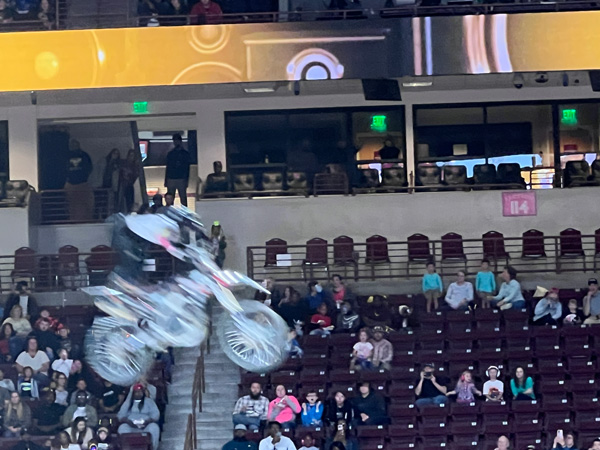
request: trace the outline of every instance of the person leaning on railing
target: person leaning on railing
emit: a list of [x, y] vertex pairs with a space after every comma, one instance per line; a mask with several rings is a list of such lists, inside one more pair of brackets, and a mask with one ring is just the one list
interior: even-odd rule
[[222, 22], [223, 14], [221, 7], [217, 3], [210, 0], [200, 0], [192, 9], [190, 12], [190, 24], [217, 24]]

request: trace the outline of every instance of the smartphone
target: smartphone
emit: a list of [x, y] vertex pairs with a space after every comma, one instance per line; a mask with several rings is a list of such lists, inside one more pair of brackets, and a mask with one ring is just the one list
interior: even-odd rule
[[341, 423], [340, 426], [339, 424], [337, 428], [340, 432], [341, 431], [345, 428], [344, 427]]
[[563, 434], [563, 430], [559, 429], [558, 431], [557, 429], [557, 437], [560, 438], [564, 438]]

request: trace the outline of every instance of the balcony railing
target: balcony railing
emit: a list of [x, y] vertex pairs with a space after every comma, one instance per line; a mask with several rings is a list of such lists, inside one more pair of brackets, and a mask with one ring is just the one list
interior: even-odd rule
[[60, 190], [46, 190], [40, 192], [41, 224], [45, 225], [54, 224], [85, 223], [93, 223], [102, 222], [109, 216], [115, 212], [114, 197], [109, 189], [95, 189], [87, 191], [70, 191], [62, 189]]

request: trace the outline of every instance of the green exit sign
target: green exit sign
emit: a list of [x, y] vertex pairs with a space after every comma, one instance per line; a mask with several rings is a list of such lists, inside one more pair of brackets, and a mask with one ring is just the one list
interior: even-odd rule
[[387, 126], [386, 119], [387, 121], [387, 116], [383, 115], [375, 115], [373, 116], [372, 117], [372, 121], [370, 126], [371, 130], [378, 132], [383, 132], [387, 131]]
[[149, 103], [146, 101], [142, 102], [134, 102], [132, 105], [132, 110], [134, 114], [145, 114], [149, 113]]
[[561, 122], [566, 125], [576, 125], [578, 122], [577, 114], [577, 110], [575, 109], [563, 109], [562, 112]]

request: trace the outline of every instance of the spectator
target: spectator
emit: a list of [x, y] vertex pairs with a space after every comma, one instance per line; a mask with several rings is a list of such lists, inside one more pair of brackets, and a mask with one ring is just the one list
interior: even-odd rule
[[221, 450], [259, 450], [255, 442], [249, 441], [246, 437], [246, 433], [247, 429], [244, 424], [238, 424], [234, 426], [234, 438], [223, 446]]
[[449, 285], [445, 298], [446, 305], [444, 309], [449, 310], [467, 310], [474, 298], [473, 287], [470, 282], [465, 281], [465, 275], [464, 271], [457, 271], [457, 281]]
[[228, 174], [225, 172], [223, 172], [223, 166], [221, 161], [213, 161], [213, 173], [209, 174], [204, 184], [202, 193], [205, 194], [217, 192], [223, 192], [229, 190], [229, 183]]
[[22, 429], [20, 433], [20, 439], [10, 450], [48, 450], [49, 448], [50, 441], [46, 441], [46, 444], [43, 446], [31, 441], [31, 435], [27, 429]]
[[310, 312], [314, 314], [320, 305], [327, 302], [322, 286], [316, 281], [312, 281], [308, 283], [308, 293], [306, 298], [306, 302]]
[[[295, 328], [296, 324], [303, 326], [309, 314], [309, 310], [306, 302], [300, 300], [300, 294], [295, 290], [291, 295], [290, 301], [279, 305], [278, 312], [290, 327]], [[303, 334], [297, 333], [301, 336]]]
[[59, 320], [51, 316], [49, 310], [43, 307], [39, 312], [39, 317], [36, 321], [34, 325], [34, 329], [39, 329], [39, 324], [42, 320], [47, 319], [50, 325], [49, 328], [51, 331], [56, 333], [60, 324]]
[[168, 209], [169, 208], [173, 206], [174, 206], [175, 194], [168, 192], [164, 195], [164, 198], [165, 202], [164, 206], [160, 206], [156, 211], [157, 214], [166, 214]]
[[11, 396], [11, 391], [6, 388], [2, 387], [0, 387], [0, 416], [4, 414], [6, 405], [9, 403]]
[[138, 5], [137, 9], [138, 13], [138, 16], [142, 17], [156, 15], [158, 14], [158, 9], [156, 4], [154, 0], [138, 0]]
[[[145, 375], [141, 375], [138, 380], [138, 383], [142, 385], [144, 388], [145, 395], [155, 401], [156, 401], [157, 390], [156, 386], [153, 385], [149, 383]], [[131, 385], [130, 391], [132, 393], [134, 384], [132, 387]]]
[[66, 387], [67, 383], [67, 377], [63, 373], [59, 372], [56, 376], [56, 382], [55, 380], [56, 386], [54, 392], [55, 392], [56, 400], [55, 400], [57, 404], [62, 405], [66, 407], [69, 406], [68, 391]]
[[0, 387], [4, 388], [12, 392], [16, 391], [13, 381], [10, 379], [5, 379], [4, 377], [4, 373], [1, 369], [0, 372]]
[[164, 207], [163, 202], [163, 197], [161, 194], [157, 193], [152, 198], [152, 206], [150, 207], [150, 211], [152, 214], [156, 214], [160, 208]]
[[545, 297], [539, 300], [535, 307], [533, 321], [534, 325], [558, 325], [562, 315], [562, 305], [559, 299], [559, 292], [557, 288], [554, 288], [549, 291]]
[[400, 149], [396, 147], [391, 139], [387, 138], [384, 142], [383, 148], [379, 149], [378, 154], [379, 158], [383, 160], [398, 159], [400, 154]]
[[0, 0], [0, 23], [4, 24], [12, 22], [14, 18], [14, 11], [8, 4], [6, 0]]
[[422, 281], [422, 287], [423, 293], [427, 301], [426, 306], [427, 313], [432, 312], [432, 306], [435, 311], [439, 307], [438, 300], [442, 293], [443, 287], [442, 279], [436, 271], [435, 264], [434, 262], [428, 262], [426, 266], [427, 271], [424, 275]]
[[99, 408], [101, 412], [107, 413], [111, 413], [119, 409], [125, 399], [124, 390], [123, 388], [114, 384], [107, 380], [103, 380], [103, 388], [99, 402]]
[[50, 330], [50, 320], [46, 318], [40, 318], [36, 323], [39, 327], [31, 331], [30, 336], [35, 337], [41, 350], [45, 352], [50, 359], [53, 359], [55, 354], [58, 350], [59, 346], [59, 342], [55, 333]]
[[600, 439], [594, 439], [592, 446], [589, 450], [600, 450]]
[[439, 381], [434, 375], [435, 365], [432, 363], [426, 363], [420, 374], [420, 378], [416, 382], [415, 393], [417, 397], [415, 404], [418, 408], [429, 405], [439, 405], [447, 402], [446, 392], [447, 394], [446, 380], [441, 376]]
[[359, 333], [359, 341], [353, 347], [352, 358], [350, 366], [350, 370], [359, 370], [363, 369], [370, 370], [373, 368], [372, 358], [373, 360], [373, 344], [368, 340], [369, 338], [367, 329], [362, 329]]
[[101, 425], [98, 429], [94, 438], [94, 442], [97, 444], [104, 444], [103, 446], [99, 445], [98, 446], [99, 449], [108, 450], [114, 450], [112, 439], [109, 428]]
[[117, 196], [119, 191], [120, 173], [122, 162], [120, 152], [117, 148], [114, 148], [106, 155], [105, 159], [103, 171], [102, 183], [101, 187], [109, 191], [109, 197], [114, 205], [119, 205], [119, 200]]
[[584, 297], [583, 302], [583, 311], [585, 316], [589, 316], [584, 322], [584, 324], [600, 324], [600, 293], [597, 279], [591, 277], [588, 281], [588, 294]]
[[73, 422], [70, 427], [64, 430], [69, 434], [72, 443], [78, 444], [82, 450], [87, 449], [89, 441], [93, 438], [93, 433], [91, 429], [87, 425], [85, 417], [77, 417]]
[[33, 420], [34, 428], [43, 434], [53, 434], [57, 431], [61, 424], [61, 418], [65, 411], [65, 407], [57, 403], [55, 393], [51, 388], [45, 388], [43, 392], [41, 403], [33, 415]]
[[506, 266], [501, 274], [502, 282], [498, 295], [490, 297], [488, 297], [492, 305], [502, 310], [512, 309], [510, 308], [519, 309], [523, 309], [525, 306], [525, 301], [521, 289], [520, 283], [516, 280], [517, 272], [512, 266]]
[[24, 281], [21, 281], [16, 284], [15, 291], [9, 295], [5, 303], [3, 320], [7, 319], [12, 311], [12, 308], [16, 305], [20, 305], [25, 318], [29, 320], [37, 320], [39, 308], [36, 298], [30, 294], [28, 287], [28, 283]]
[[54, 372], [58, 372], [63, 373], [67, 377], [68, 377], [73, 364], [73, 360], [68, 358], [68, 351], [65, 349], [60, 349], [58, 353], [59, 359], [54, 360], [51, 367]]
[[59, 450], [81, 450], [81, 447], [75, 443], [72, 443], [69, 433], [62, 431], [58, 433], [56, 440], [58, 445], [53, 444], [52, 449], [56, 448]]
[[304, 437], [302, 438], [301, 442], [303, 446], [298, 449], [299, 450], [319, 450], [315, 445], [314, 447], [315, 441], [312, 434], [310, 433], [305, 433]]
[[332, 324], [332, 320], [328, 313], [327, 305], [323, 302], [317, 309], [317, 313], [311, 317], [311, 325], [315, 328], [309, 333], [312, 335], [329, 335], [334, 328]]
[[352, 423], [356, 418], [354, 406], [350, 400], [346, 399], [345, 395], [340, 391], [336, 391], [333, 398], [328, 401], [324, 414], [324, 419], [327, 424], [331, 426], [336, 424], [339, 420], [343, 420], [347, 423]]
[[511, 448], [509, 439], [505, 436], [500, 436], [497, 442], [497, 446], [496, 450], [508, 450]]
[[354, 333], [359, 329], [360, 325], [360, 316], [352, 309], [352, 305], [348, 302], [344, 301], [341, 306], [340, 312], [337, 317], [335, 332], [340, 333]]
[[11, 346], [10, 344], [11, 340], [16, 334], [11, 323], [5, 323], [2, 327], [0, 331], [0, 359], [4, 362], [12, 362], [13, 358], [11, 354]]
[[[159, 5], [159, 14], [161, 15], [180, 16], [187, 15], [188, 11], [187, 5], [181, 0], [163, 0]], [[181, 23], [181, 20], [178, 24], [178, 22], [167, 21], [167, 25], [185, 24], [185, 22]]]
[[242, 397], [237, 400], [233, 412], [233, 425], [239, 425], [241, 424], [246, 426], [251, 430], [258, 430], [262, 421], [266, 421], [269, 407], [269, 402], [267, 398], [262, 395], [262, 388], [259, 382], [253, 382], [250, 387], [250, 394]]
[[[269, 277], [263, 280], [262, 284], [270, 293], [270, 295], [258, 290], [255, 292], [254, 299], [260, 301], [266, 305], [272, 308], [277, 308], [281, 300], [281, 294], [279, 290], [275, 287], [275, 283], [274, 279]], [[287, 290], [290, 288], [286, 288], [286, 292]], [[288, 300], [289, 302], [289, 295]]]
[[385, 330], [379, 326], [373, 327], [373, 338], [371, 342], [373, 346], [373, 353], [372, 360], [373, 368], [381, 370], [390, 370], [393, 357], [393, 346], [388, 340], [384, 338]]
[[89, 397], [85, 391], [76, 391], [76, 403], [68, 406], [62, 418], [62, 427], [68, 427], [77, 417], [84, 417], [90, 423], [97, 423], [98, 417], [96, 409], [89, 404]]
[[[74, 366], [76, 366], [75, 362], [78, 361], [79, 353], [79, 347], [73, 344], [70, 335], [70, 329], [66, 326], [60, 323], [57, 328], [58, 332], [58, 343], [59, 349], [63, 348], [67, 350], [69, 354], [74, 360]], [[80, 360], [78, 364], [81, 364]]]
[[348, 450], [359, 450], [359, 445], [357, 439], [351, 436], [349, 432], [347, 427], [348, 421], [343, 419], [339, 419], [334, 423], [335, 427], [335, 434], [326, 441], [325, 449], [329, 450], [331, 449], [340, 448]]
[[196, 25], [199, 24], [217, 24], [222, 22], [223, 13], [219, 4], [210, 0], [201, 0], [193, 6], [190, 13], [191, 19], [190, 23]]
[[179, 193], [181, 204], [187, 207], [187, 189], [189, 182], [189, 175], [191, 160], [189, 152], [183, 148], [182, 144], [183, 140], [180, 134], [176, 133], [173, 137], [174, 148], [167, 154], [165, 177], [165, 186], [169, 193], [173, 195], [173, 200], [177, 190], [178, 194]]
[[4, 437], [17, 437], [20, 435], [21, 429], [31, 427], [31, 411], [28, 405], [22, 403], [20, 395], [16, 392], [12, 392], [11, 395], [9, 404], [4, 417]]
[[281, 432], [282, 426], [279, 422], [274, 421], [269, 423], [268, 430], [267, 428], [268, 433], [267, 437], [261, 440], [259, 444], [259, 450], [297, 450], [292, 440], [285, 436], [283, 436]]
[[38, 349], [38, 341], [33, 337], [27, 338], [27, 350], [22, 352], [15, 361], [15, 365], [19, 373], [23, 373], [24, 367], [29, 367], [33, 370], [34, 378], [37, 382], [39, 386], [43, 388], [49, 384], [48, 372], [50, 364], [48, 356], [42, 351]]
[[9, 339], [9, 344], [11, 359], [13, 360], [23, 351], [28, 333], [32, 330], [31, 326], [28, 320], [24, 317], [22, 315], [23, 310], [21, 306], [17, 304], [12, 307], [10, 314], [10, 316], [2, 323], [11, 325], [15, 333], [16, 334]]
[[334, 301], [337, 309], [341, 309], [342, 303], [345, 301], [353, 305], [354, 306], [355, 302], [355, 298], [352, 292], [348, 286], [344, 282], [342, 277], [338, 274], [334, 274], [331, 278], [331, 294]]
[[19, 393], [22, 398], [39, 398], [39, 392], [38, 385], [36, 381], [33, 377], [33, 371], [31, 367], [24, 367], [23, 372], [18, 378], [17, 389]]
[[510, 383], [513, 396], [514, 400], [535, 400], [535, 394], [533, 389], [534, 385], [532, 377], [527, 377], [523, 368], [524, 367], [517, 367], [513, 378]]
[[477, 273], [476, 280], [476, 291], [478, 296], [482, 302], [482, 308], [489, 308], [490, 304], [489, 297], [493, 296], [496, 289], [496, 285], [495, 274], [489, 270], [489, 262], [487, 259], [483, 259], [481, 263], [481, 270]]
[[306, 397], [306, 401], [302, 405], [302, 409], [301, 418], [303, 426], [314, 427], [321, 427], [323, 424], [322, 418], [324, 407], [318, 397], [316, 390], [312, 390], [307, 393]]
[[52, 5], [49, 0], [41, 0], [37, 17], [43, 23], [44, 27], [50, 30], [54, 27], [55, 21], [55, 12]]
[[471, 372], [467, 370], [462, 373], [460, 378], [454, 390], [446, 393], [446, 396], [456, 395], [456, 403], [470, 403], [475, 401], [475, 395], [482, 396], [482, 392], [478, 390], [472, 380], [472, 376]]
[[136, 383], [118, 413], [117, 417], [122, 422], [118, 429], [118, 434], [133, 433], [150, 433], [152, 440], [152, 450], [157, 450], [158, 448], [160, 433], [160, 429], [157, 423], [160, 417], [159, 411], [154, 401], [150, 398], [146, 397], [144, 387], [141, 383]]
[[214, 255], [216, 264], [222, 269], [224, 264], [225, 256], [225, 248], [227, 247], [226, 238], [222, 228], [219, 221], [215, 221], [211, 228], [211, 234], [210, 239], [212, 246], [212, 254]]
[[575, 444], [575, 440], [573, 432], [568, 432], [563, 435], [563, 430], [558, 430], [557, 434], [553, 442], [553, 450], [578, 450]]
[[568, 303], [568, 308], [564, 314], [563, 321], [564, 324], [569, 324], [578, 325], [583, 323], [585, 319], [585, 316], [582, 309], [578, 307], [578, 303], [576, 299], [571, 299]]
[[483, 390], [483, 395], [485, 395], [487, 401], [503, 401], [504, 383], [497, 378], [500, 374], [500, 369], [496, 366], [490, 366], [486, 371], [486, 375], [488, 376], [489, 380], [484, 383]]
[[283, 428], [295, 428], [295, 424], [296, 414], [301, 413], [301, 408], [297, 399], [292, 395], [287, 395], [285, 387], [279, 384], [276, 388], [276, 393], [277, 397], [269, 403], [267, 417], [269, 421], [275, 421], [280, 423]]
[[288, 335], [289, 353], [289, 357], [302, 358], [304, 353], [297, 339], [298, 334], [295, 328], [290, 328]]
[[284, 294], [283, 295], [276, 306], [277, 307], [278, 307], [286, 303], [289, 303], [294, 292], [298, 292], [291, 286], [287, 286], [284, 290]]
[[357, 413], [356, 424], [359, 425], [385, 425], [389, 423], [389, 418], [387, 417], [385, 401], [378, 393], [374, 392], [368, 382], [364, 382], [359, 385], [360, 396], [354, 398], [353, 401], [354, 407]]
[[391, 326], [393, 315], [385, 297], [380, 295], [376, 295], [369, 298], [366, 305], [361, 309], [363, 322], [370, 327], [374, 327], [378, 326], [386, 328]]
[[80, 148], [80, 143], [74, 139], [69, 142], [69, 155], [67, 161], [67, 173], [66, 182], [64, 188], [66, 192], [67, 202], [69, 210], [70, 220], [79, 222], [93, 219], [94, 201], [94, 195], [88, 179], [93, 169], [92, 161], [89, 155]]
[[119, 203], [116, 203], [120, 211], [127, 213], [131, 212], [133, 210], [135, 189], [134, 188], [136, 182], [139, 177], [140, 171], [140, 159], [135, 150], [134, 149], [130, 149], [125, 160], [121, 162], [119, 174], [119, 189], [120, 191], [118, 197]]

